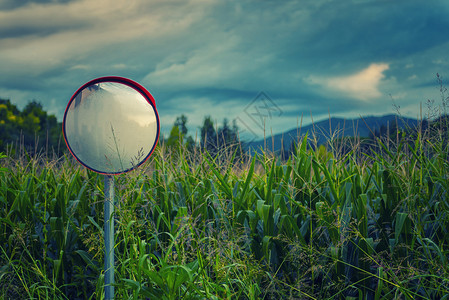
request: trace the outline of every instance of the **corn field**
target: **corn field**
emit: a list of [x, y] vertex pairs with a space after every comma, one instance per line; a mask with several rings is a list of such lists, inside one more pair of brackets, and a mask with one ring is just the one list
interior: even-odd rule
[[[363, 155], [356, 147], [347, 154], [340, 155], [331, 146], [326, 149], [309, 147], [306, 137], [299, 142], [292, 157], [282, 160], [267, 152], [244, 157], [225, 150], [215, 158], [198, 150], [191, 152], [182, 147], [170, 150], [161, 145], [141, 168], [125, 175], [116, 176], [115, 295], [116, 299], [449, 299], [449, 171], [447, 147], [442, 141], [427, 139], [419, 135], [412, 141], [396, 143], [394, 147], [379, 139], [378, 151]], [[104, 254], [103, 227], [103, 177], [83, 168], [70, 158], [52, 159], [25, 156], [14, 159], [2, 154], [0, 174], [0, 294], [2, 299], [99, 299], [103, 298]]]

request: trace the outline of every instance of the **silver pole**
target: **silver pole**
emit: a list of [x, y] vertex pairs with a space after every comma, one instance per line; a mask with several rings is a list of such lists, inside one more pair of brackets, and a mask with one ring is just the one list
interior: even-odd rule
[[105, 196], [104, 219], [104, 231], [105, 253], [105, 266], [104, 268], [105, 272], [104, 277], [105, 287], [105, 299], [109, 300], [114, 298], [114, 231], [114, 176], [106, 175], [104, 178], [104, 192]]

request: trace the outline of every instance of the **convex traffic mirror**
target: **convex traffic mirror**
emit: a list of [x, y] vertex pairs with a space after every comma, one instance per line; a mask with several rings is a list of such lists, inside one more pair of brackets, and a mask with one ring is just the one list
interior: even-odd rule
[[160, 123], [154, 99], [150, 93], [139, 84], [129, 79], [118, 77], [102, 77], [90, 81], [79, 88], [71, 98], [64, 113], [63, 126], [64, 139], [72, 155], [84, 166], [98, 173], [109, 175], [124, 173], [134, 169], [146, 161], [153, 151], [157, 143], [160, 130]]

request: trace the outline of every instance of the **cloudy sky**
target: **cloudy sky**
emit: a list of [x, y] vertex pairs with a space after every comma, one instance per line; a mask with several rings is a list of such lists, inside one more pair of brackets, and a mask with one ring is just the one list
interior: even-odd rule
[[97, 77], [112, 75], [127, 77], [145, 86], [155, 98], [163, 133], [168, 133], [178, 115], [186, 114], [190, 131], [194, 135], [207, 114], [221, 124], [223, 118], [233, 121], [251, 138], [263, 136], [263, 131], [276, 133], [297, 127], [301, 122], [305, 124], [331, 116], [354, 118], [365, 115], [380, 115], [394, 113], [396, 104], [404, 116], [419, 117], [421, 102], [424, 114], [426, 99], [434, 99], [437, 104], [441, 102], [435, 73], [449, 79], [449, 1], [425, 0], [276, 0], [94, 0], [27, 1], [0, 0], [0, 98], [9, 99], [21, 108], [32, 99], [41, 102], [46, 110], [57, 115], [60, 121], [70, 96], [84, 83]]

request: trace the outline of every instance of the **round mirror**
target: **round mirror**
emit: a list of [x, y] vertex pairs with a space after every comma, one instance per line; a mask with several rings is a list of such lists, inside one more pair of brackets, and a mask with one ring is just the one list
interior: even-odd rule
[[98, 173], [107, 174], [119, 174], [133, 170], [147, 160], [153, 151], [157, 143], [160, 130], [160, 125], [154, 99], [150, 93], [140, 85], [132, 80], [120, 77], [103, 77], [92, 80], [80, 87], [71, 98], [64, 113], [63, 124], [63, 132], [65, 141], [71, 154], [84, 166]]

